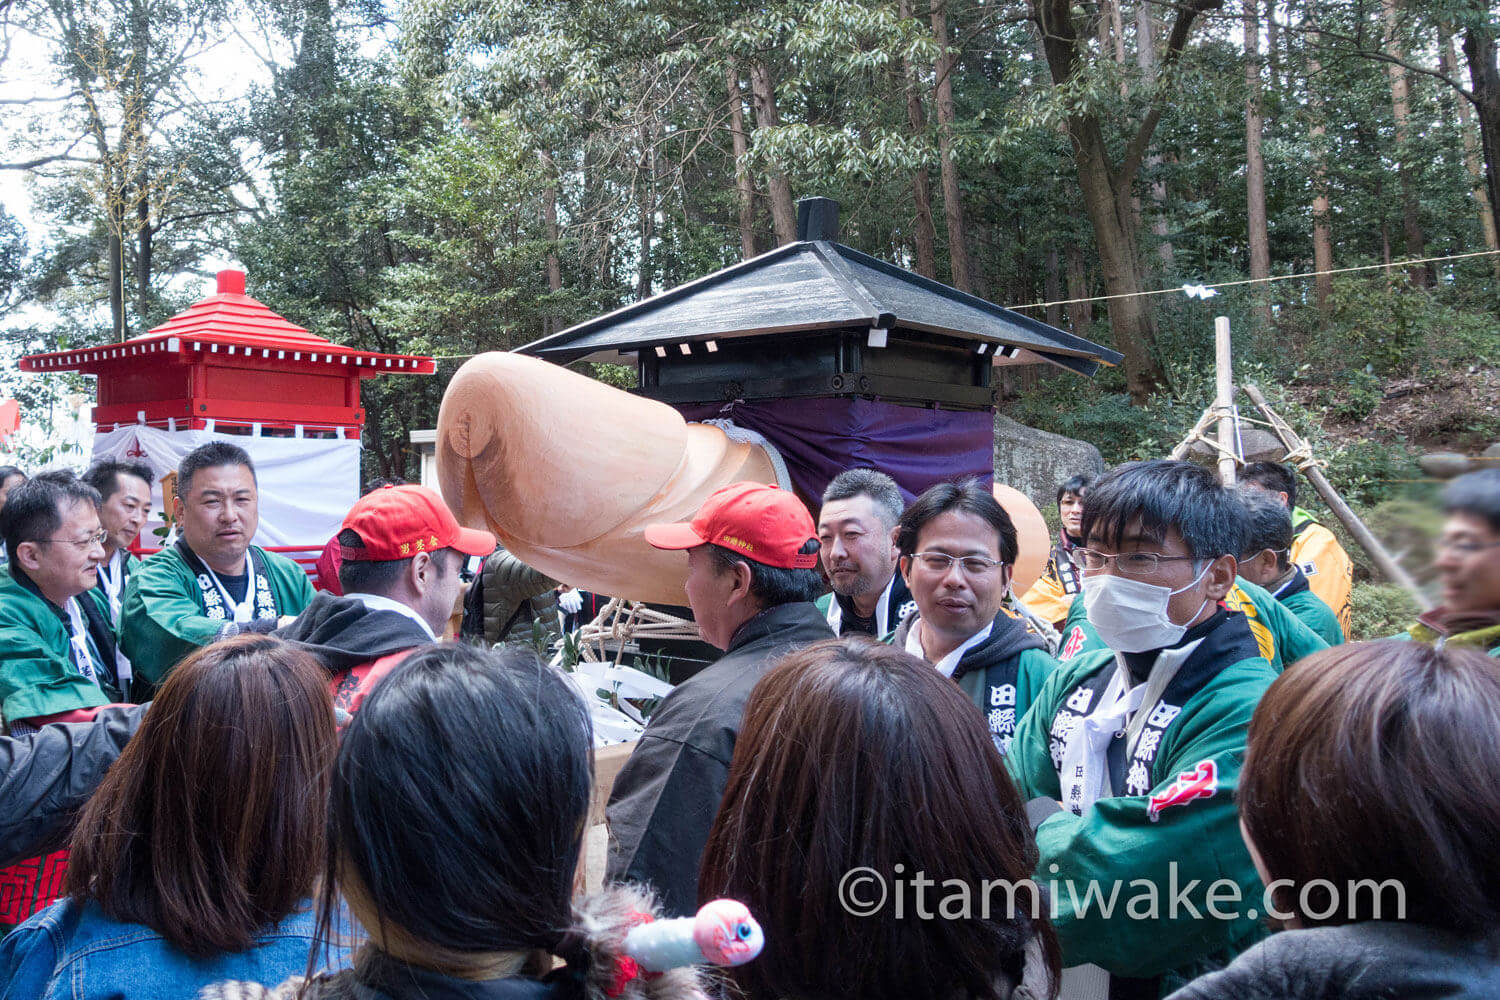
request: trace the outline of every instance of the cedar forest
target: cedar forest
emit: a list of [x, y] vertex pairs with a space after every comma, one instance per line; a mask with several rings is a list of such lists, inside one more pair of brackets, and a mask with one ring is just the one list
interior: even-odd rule
[[[250, 293], [311, 331], [360, 349], [439, 355], [439, 377], [367, 382], [366, 475], [415, 475], [407, 432], [434, 424], [445, 378], [467, 354], [514, 346], [793, 240], [795, 198], [823, 194], [842, 203], [841, 242], [1116, 348], [1126, 361], [1094, 379], [1022, 369], [1001, 377], [1000, 411], [1025, 423], [1093, 442], [1110, 462], [1163, 455], [1193, 423], [1213, 393], [1212, 316], [1227, 313], [1235, 326], [1236, 377], [1258, 382], [1329, 463], [1329, 478], [1417, 568], [1431, 542], [1418, 449], [1477, 450], [1500, 438], [1500, 94], [1500, 10], [1473, 0], [786, 0], [752, 5], [679, 0], [0, 0], [0, 83], [7, 83], [0, 169], [25, 176], [33, 207], [27, 225], [0, 205], [0, 317], [11, 363], [19, 353], [104, 342], [141, 333], [202, 296], [210, 260], [238, 259], [250, 275]], [[1391, 588], [1364, 585], [1355, 630], [1374, 634], [1410, 610]], [[87, 386], [63, 377], [16, 379], [12, 365], [4, 389], [31, 411]], [[204, 65], [229, 53], [260, 71], [237, 93], [205, 85]], [[17, 92], [15, 66], [22, 51], [43, 69], [30, 94]], [[1207, 303], [1168, 289], [1235, 281]], [[600, 365], [594, 375], [628, 385], [634, 372]]]

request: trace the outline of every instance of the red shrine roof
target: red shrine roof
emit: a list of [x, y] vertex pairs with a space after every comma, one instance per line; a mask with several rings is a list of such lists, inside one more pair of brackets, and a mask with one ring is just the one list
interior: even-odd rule
[[[387, 371], [429, 375], [436, 370], [432, 357], [360, 351], [338, 345], [286, 320], [257, 300], [245, 294], [246, 273], [235, 269], [217, 272], [217, 292], [146, 333], [120, 343], [28, 356], [19, 361], [20, 370], [31, 372], [79, 371], [97, 373], [100, 369], [137, 358], [160, 362], [175, 358], [190, 360], [194, 355], [211, 354], [242, 359], [256, 367], [279, 368], [290, 362], [300, 368], [309, 364], [343, 367], [354, 366], [363, 378]], [[260, 365], [269, 360], [282, 364]]]

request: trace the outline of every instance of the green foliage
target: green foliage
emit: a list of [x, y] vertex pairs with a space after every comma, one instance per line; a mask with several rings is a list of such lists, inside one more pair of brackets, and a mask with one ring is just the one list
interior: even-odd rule
[[81, 469], [88, 459], [87, 453], [66, 438], [63, 432], [71, 424], [76, 402], [88, 402], [92, 387], [88, 378], [76, 374], [64, 373], [41, 376], [21, 376], [12, 365], [5, 365], [0, 371], [0, 398], [15, 398], [21, 406], [22, 431], [0, 442], [0, 464], [15, 464], [32, 473], [55, 463]]
[[533, 618], [524, 629], [516, 627], [502, 640], [505, 645], [520, 645], [531, 649], [545, 662], [550, 662], [555, 654], [561, 652], [563, 668], [571, 671], [578, 663], [576, 633], [559, 636], [557, 629], [548, 627], [541, 619]]
[[0, 205], [0, 318], [7, 314], [22, 295], [27, 273], [26, 261], [28, 248], [27, 235], [23, 226]]
[[[1403, 496], [1387, 500], [1360, 512], [1361, 519], [1398, 562], [1422, 582], [1432, 576], [1431, 567], [1436, 555], [1435, 545], [1441, 526], [1436, 485], [1424, 490], [1427, 496]], [[1355, 564], [1356, 579], [1380, 579], [1380, 575], [1363, 549], [1346, 541], [1344, 545]]]
[[[1302, 361], [1306, 365], [1292, 375], [1300, 381], [1326, 384], [1329, 404], [1341, 419], [1359, 420], [1380, 402], [1371, 395], [1378, 390], [1380, 378], [1421, 376], [1440, 369], [1500, 362], [1500, 325], [1495, 324], [1493, 303], [1465, 282], [1428, 289], [1413, 287], [1404, 273], [1389, 279], [1378, 273], [1335, 278], [1326, 316], [1310, 305], [1284, 311], [1280, 321], [1283, 363]], [[1286, 344], [1296, 345], [1293, 351], [1284, 350]]]
[[1403, 443], [1387, 443], [1369, 439], [1364, 439], [1351, 442], [1327, 456], [1328, 468], [1325, 474], [1347, 502], [1356, 509], [1376, 505], [1403, 492], [1406, 485], [1421, 480], [1422, 474], [1416, 463], [1417, 453]]
[[1362, 641], [1393, 637], [1400, 634], [1413, 623], [1420, 609], [1411, 594], [1398, 585], [1383, 583], [1357, 583], [1350, 594], [1350, 622], [1347, 638], [1351, 641]]
[[609, 385], [623, 389], [631, 389], [636, 387], [638, 379], [636, 370], [630, 366], [607, 363], [590, 363], [582, 366], [581, 370], [590, 377]]
[[[149, 272], [125, 306], [133, 332], [197, 297], [208, 262], [232, 254], [248, 266], [256, 296], [321, 336], [372, 351], [433, 353], [444, 359], [437, 378], [387, 377], [365, 383], [367, 475], [414, 475], [408, 432], [434, 423], [445, 378], [468, 355], [515, 346], [724, 266], [775, 245], [769, 194], [783, 177], [795, 195], [825, 194], [841, 201], [843, 242], [910, 267], [917, 265], [919, 181], [932, 187], [933, 275], [948, 278], [950, 234], [938, 176], [945, 154], [956, 175], [976, 293], [1012, 306], [1105, 293], [1097, 248], [1081, 200], [1068, 116], [1092, 116], [1114, 156], [1155, 106], [1162, 113], [1134, 189], [1143, 287], [1243, 279], [1248, 268], [1245, 216], [1245, 81], [1239, 10], [1213, 11], [1198, 21], [1170, 74], [1145, 70], [1129, 4], [1121, 59], [1091, 20], [1078, 41], [1075, 71], [1056, 86], [1039, 49], [1030, 2], [948, 6], [952, 126], [940, 126], [935, 98], [939, 46], [926, 4], [871, 0], [778, 0], [757, 6], [637, 0], [418, 0], [399, 6], [250, 0], [228, 34], [222, 0], [48, 1], [16, 9], [27, 30], [47, 28], [57, 93], [76, 94], [80, 75], [119, 98], [124, 65], [159, 68], [134, 178], [63, 160], [33, 177], [46, 228], [21, 237], [0, 215], [0, 312], [21, 342], [47, 348], [102, 339], [109, 235], [100, 193], [150, 194], [153, 247], [128, 239], [126, 268]], [[1307, 280], [1226, 289], [1210, 303], [1153, 295], [1150, 343], [1168, 382], [1145, 406], [1130, 406], [1120, 372], [1048, 377], [1011, 407], [1018, 420], [1095, 443], [1111, 462], [1164, 455], [1195, 421], [1211, 396], [1213, 315], [1231, 317], [1237, 378], [1255, 380], [1330, 462], [1335, 483], [1366, 503], [1388, 498], [1412, 471], [1404, 444], [1366, 440], [1337, 450], [1321, 432], [1323, 420], [1362, 421], [1381, 403], [1382, 380], [1500, 361], [1500, 289], [1487, 259], [1436, 267], [1430, 290], [1379, 272], [1341, 277], [1322, 311]], [[1341, 267], [1407, 255], [1398, 161], [1413, 184], [1427, 254], [1459, 253], [1482, 246], [1453, 88], [1426, 76], [1411, 77], [1412, 135], [1397, 148], [1386, 63], [1352, 54], [1346, 39], [1382, 37], [1378, 5], [1335, 3], [1316, 10], [1324, 34], [1285, 29], [1263, 71], [1267, 192], [1273, 272], [1306, 271], [1311, 245], [1310, 178], [1323, 175], [1335, 215], [1333, 257]], [[250, 23], [264, 33], [270, 84], [205, 102], [192, 93], [200, 72], [176, 57], [210, 40], [226, 52]], [[1427, 63], [1440, 24], [1493, 37], [1494, 11], [1450, 0], [1405, 11], [1404, 40]], [[15, 149], [44, 134], [77, 140], [83, 105], [70, 96], [69, 114], [30, 113]], [[1048, 315], [1081, 335], [1108, 340], [1108, 301]], [[1500, 418], [1478, 414], [1441, 434], [1500, 434]], [[749, 149], [738, 158], [729, 129], [731, 75]], [[70, 10], [89, 31], [70, 40], [52, 30]], [[755, 73], [771, 85], [776, 118], [751, 95]], [[1284, 383], [1315, 391], [1308, 409], [1275, 388]], [[593, 367], [610, 384], [633, 386], [633, 372]], [[741, 230], [738, 173], [754, 192]], [[149, 40], [127, 16], [143, 9], [153, 18]], [[1154, 7], [1158, 30], [1178, 9]], [[92, 159], [92, 140], [68, 148]]]
[[1313, 347], [1314, 356], [1326, 361], [1353, 357], [1365, 359], [1366, 365], [1382, 375], [1410, 374], [1421, 363], [1424, 346], [1434, 330], [1430, 296], [1413, 288], [1402, 278], [1385, 286], [1358, 279], [1334, 281], [1330, 315], [1322, 325], [1322, 342]]
[[1365, 419], [1379, 406], [1383, 397], [1382, 381], [1367, 371], [1347, 371], [1331, 379], [1331, 384], [1319, 392], [1318, 401], [1332, 417], [1341, 422], [1355, 422]]

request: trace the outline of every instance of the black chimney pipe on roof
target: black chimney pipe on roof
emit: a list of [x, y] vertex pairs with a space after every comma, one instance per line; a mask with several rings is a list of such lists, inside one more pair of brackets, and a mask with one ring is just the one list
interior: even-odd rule
[[823, 197], [809, 197], [798, 201], [797, 237], [799, 241], [820, 240], [831, 242], [837, 242], [839, 234], [839, 216], [840, 206], [837, 201]]

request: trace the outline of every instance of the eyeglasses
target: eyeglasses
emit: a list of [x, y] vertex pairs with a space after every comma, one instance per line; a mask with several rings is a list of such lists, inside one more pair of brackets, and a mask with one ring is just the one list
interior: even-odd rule
[[926, 551], [913, 554], [913, 558], [924, 570], [936, 574], [946, 574], [955, 561], [960, 563], [964, 574], [971, 577], [980, 576], [1001, 565], [1001, 561], [979, 556], [956, 557], [940, 551]]
[[66, 539], [47, 539], [37, 540], [35, 544], [66, 544], [85, 551], [95, 546], [102, 546], [108, 537], [108, 532], [102, 528], [82, 540]]
[[1162, 562], [1177, 561], [1194, 561], [1193, 556], [1168, 556], [1150, 552], [1135, 552], [1116, 554], [1108, 554], [1085, 548], [1074, 548], [1069, 557], [1074, 566], [1086, 572], [1094, 573], [1105, 569], [1110, 563], [1114, 563], [1121, 573], [1132, 576], [1152, 576], [1158, 571]]
[[1462, 556], [1470, 556], [1489, 548], [1500, 547], [1500, 541], [1484, 542], [1477, 542], [1466, 540], [1439, 540], [1436, 545], [1436, 549], [1440, 552], [1445, 551]]

